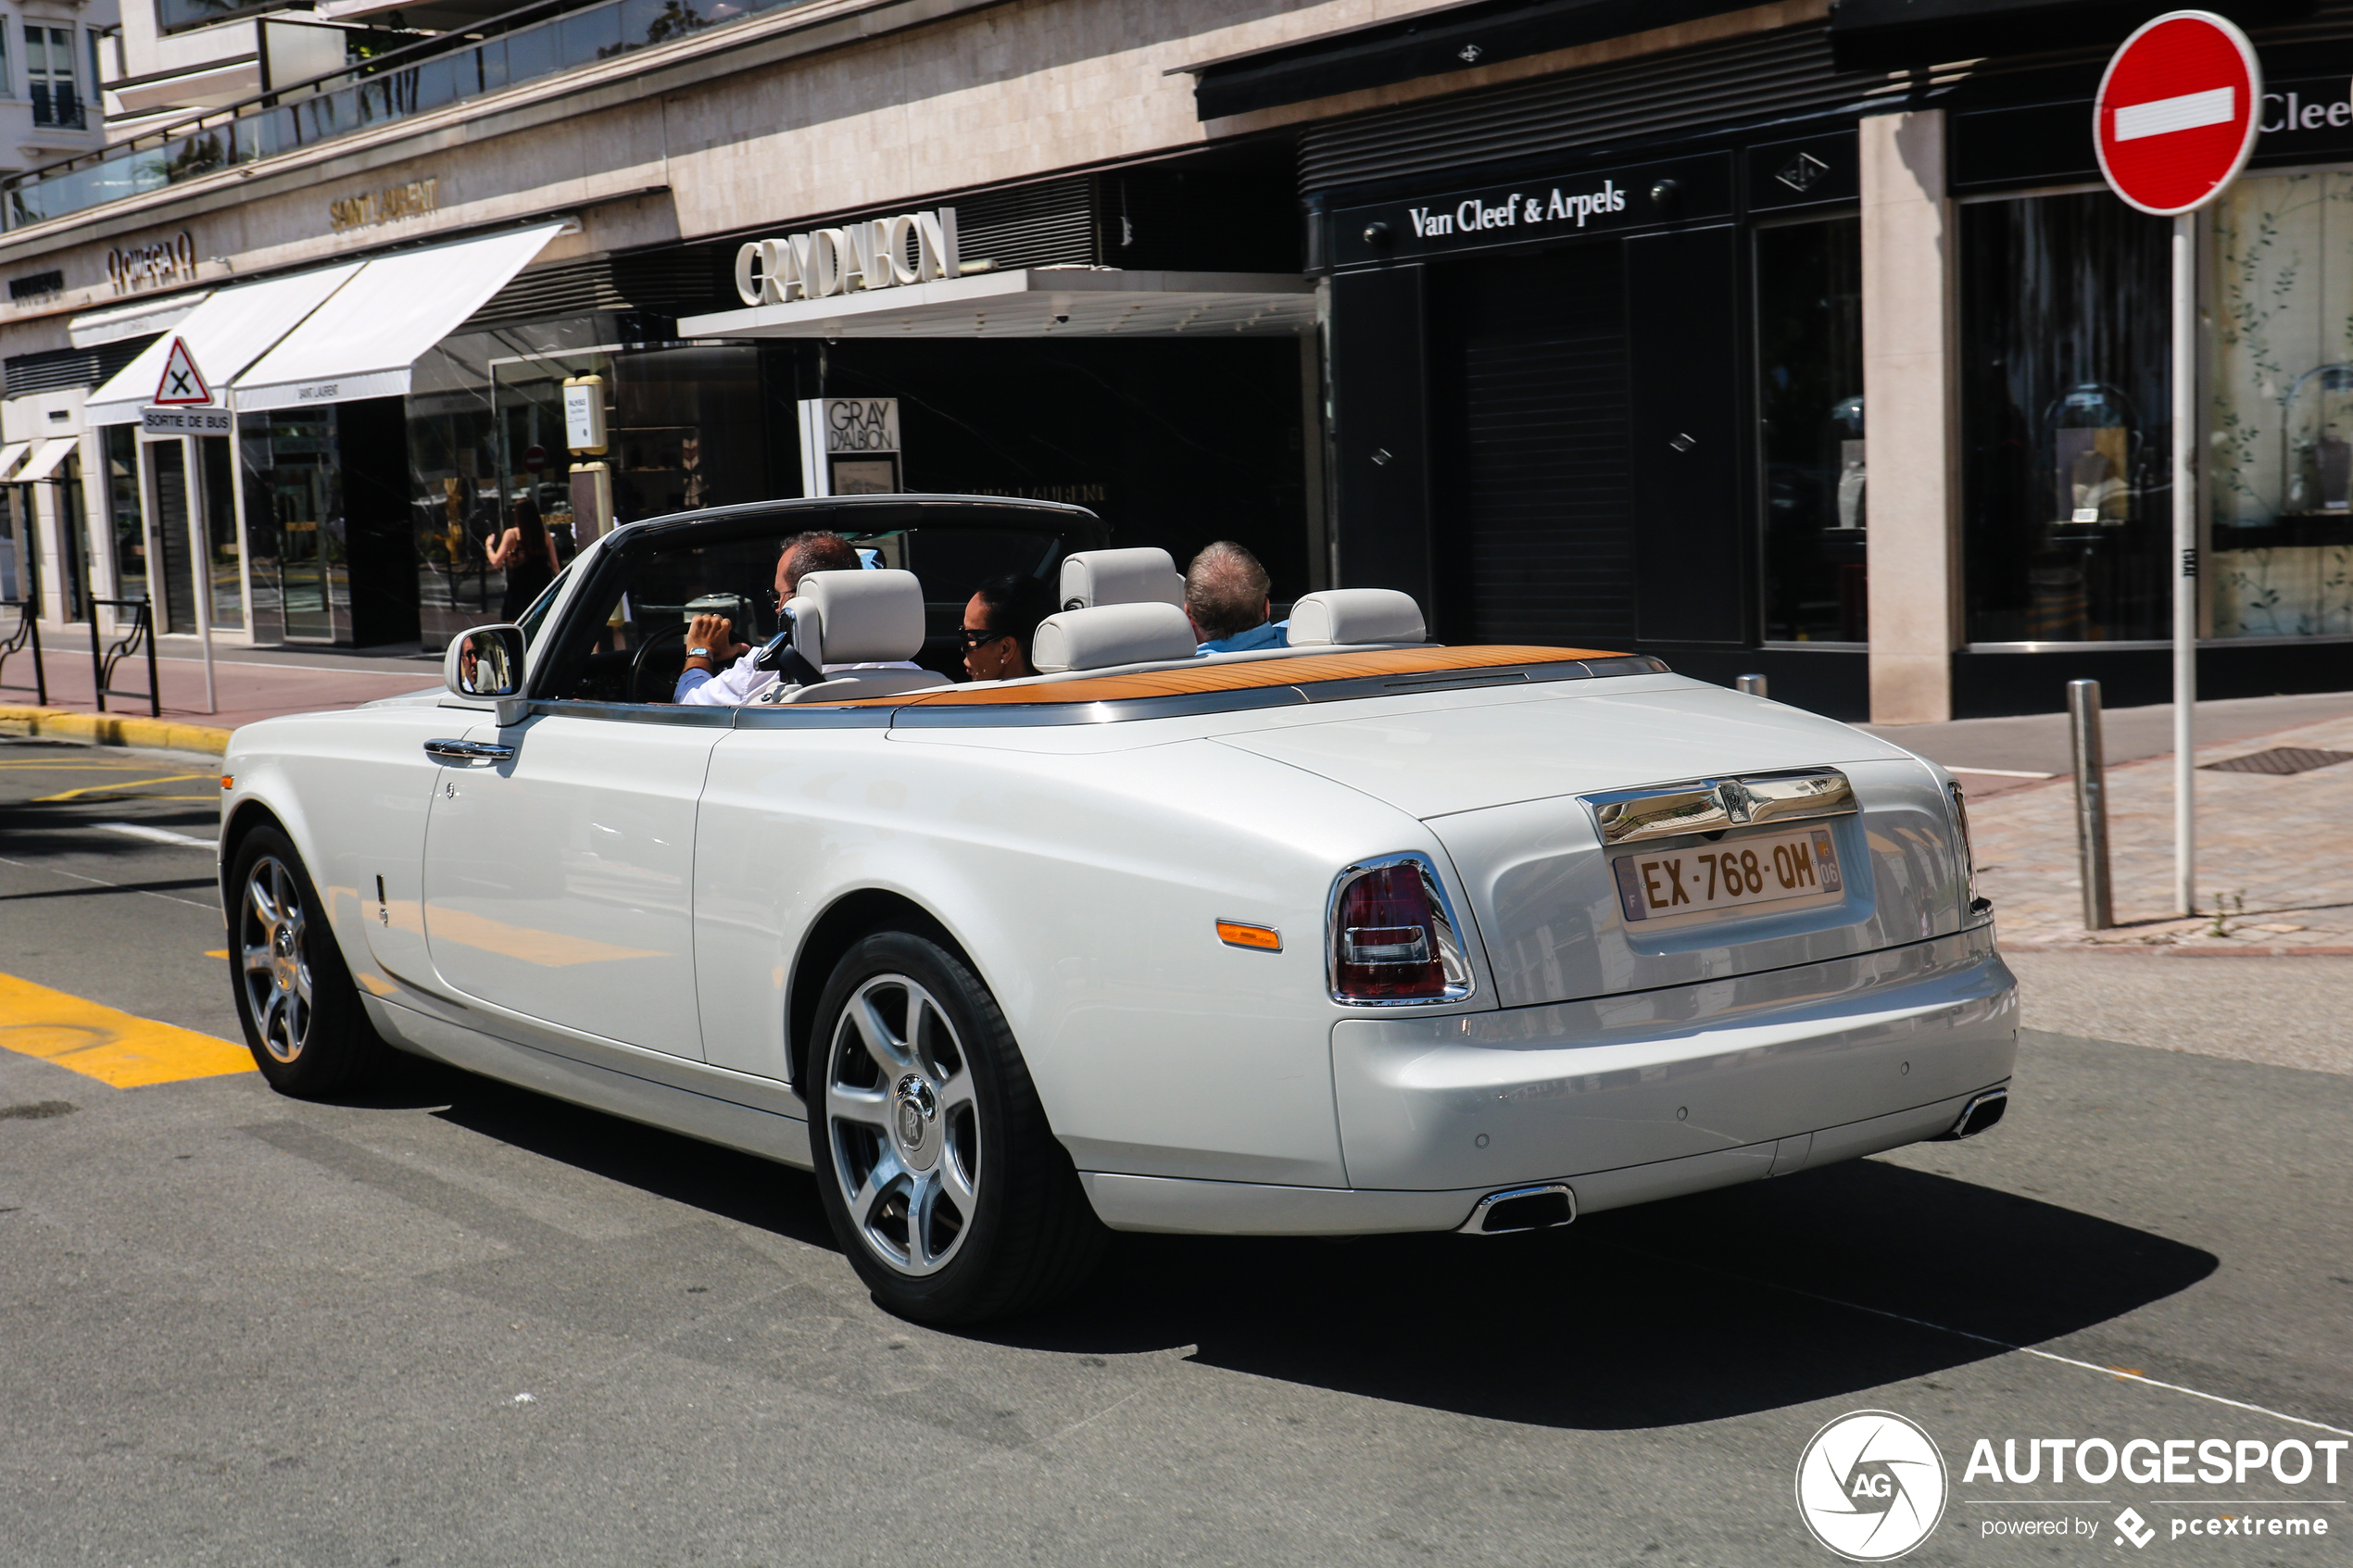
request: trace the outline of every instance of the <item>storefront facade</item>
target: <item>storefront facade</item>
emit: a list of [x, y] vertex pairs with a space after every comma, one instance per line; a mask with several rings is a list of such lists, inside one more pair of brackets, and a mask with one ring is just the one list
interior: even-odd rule
[[[1623, 117], [1562, 131], [1556, 107], [1594, 92], [1589, 77], [1514, 89], [1504, 105], [1472, 98], [1305, 136], [1302, 152], [1320, 261], [1329, 273], [1340, 576], [1407, 589], [1430, 605], [1441, 638], [1642, 648], [1711, 679], [1765, 668], [1792, 701], [1851, 712], [1864, 702], [1869, 622], [1856, 89], [1824, 68], [1797, 85], [1818, 111], [1661, 138], [1634, 94]], [[1440, 166], [1432, 149], [1475, 143], [1479, 162]], [[1464, 133], [1502, 119], [1529, 128], [1521, 138]]]
[[[2067, 679], [2101, 678], [2113, 706], [2167, 700], [2171, 607], [2167, 223], [2133, 213], [2101, 186], [2091, 149], [2092, 96], [2109, 41], [2082, 17], [2075, 51], [2009, 68], [2023, 13], [2083, 10], [2017, 6], [1961, 41], [1915, 26], [1906, 7], [1849, 6], [1828, 21], [1306, 125], [1301, 145], [1315, 270], [1329, 276], [1338, 575], [1416, 592], [1444, 637], [1638, 647], [1706, 679], [1764, 671], [1776, 696], [1842, 717], [1898, 722], [2060, 708]], [[2251, 17], [2270, 73], [2264, 136], [2248, 174], [2200, 220], [2201, 691], [2221, 697], [2353, 685], [2353, 24]], [[1205, 74], [1202, 96], [1231, 111], [1282, 102], [1281, 76], [1319, 79], [1314, 50], [1293, 45]], [[1383, 44], [1371, 28], [1335, 42], [1359, 59]]]
[[[2058, 707], [2067, 678], [2098, 676], [2116, 705], [2167, 696], [2169, 445], [2163, 231], [2105, 194], [2091, 165], [2089, 100], [2114, 29], [2097, 6], [2023, 3], [1925, 20], [1897, 0], [1665, 6], [1629, 34], [1623, 7], [1500, 0], [1370, 23], [1343, 3], [1166, 15], [1087, 0], [995, 9], [961, 0], [872, 38], [758, 17], [535, 83], [0, 235], [0, 275], [53, 280], [0, 308], [2, 564], [59, 621], [107, 597], [150, 598], [160, 628], [272, 643], [438, 645], [499, 609], [505, 585], [487, 553], [525, 496], [575, 542], [604, 522], [799, 492], [803, 402], [895, 399], [910, 488], [1074, 499], [1101, 511], [1120, 542], [1189, 550], [1233, 536], [1266, 559], [1280, 600], [1329, 583], [1398, 586], [1423, 601], [1438, 636], [1639, 648], [1714, 681], [1762, 671], [1776, 695], [1837, 716], [1900, 722]], [[2202, 689], [2210, 696], [2353, 684], [2353, 20], [2284, 0], [2249, 18], [2274, 89], [2254, 167], [2201, 222]], [[335, 359], [332, 296], [224, 353], [225, 431], [146, 431], [133, 362], [254, 291], [545, 230], [527, 256], [389, 295], [338, 331], [405, 323], [384, 352]], [[950, 209], [959, 216], [961, 275], [807, 297], [745, 291], [744, 250]], [[612, 442], [585, 490], [562, 432], [562, 383], [591, 375], [601, 384]], [[982, 44], [1038, 68], [975, 82], [963, 65]], [[834, 94], [806, 125], [767, 112], [822, 81]]]

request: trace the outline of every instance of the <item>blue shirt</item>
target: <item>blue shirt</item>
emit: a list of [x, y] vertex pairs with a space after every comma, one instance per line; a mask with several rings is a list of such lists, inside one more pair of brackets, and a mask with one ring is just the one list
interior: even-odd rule
[[1288, 620], [1280, 622], [1262, 622], [1259, 626], [1234, 635], [1200, 644], [1197, 652], [1213, 653], [1234, 651], [1250, 651], [1264, 648], [1288, 646]]

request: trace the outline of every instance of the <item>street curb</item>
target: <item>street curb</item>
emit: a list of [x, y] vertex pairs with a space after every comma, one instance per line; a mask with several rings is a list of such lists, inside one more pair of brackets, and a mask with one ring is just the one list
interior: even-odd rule
[[78, 741], [82, 743], [224, 755], [233, 731], [222, 727], [184, 723], [150, 718], [86, 713], [54, 709], [0, 706], [0, 726], [11, 733]]
[[2232, 958], [2353, 957], [2353, 946], [2262, 946], [2231, 947], [2197, 944], [2132, 946], [2083, 942], [2034, 944], [1997, 942], [1997, 950], [2008, 954], [2063, 953], [2093, 953], [2145, 958]]

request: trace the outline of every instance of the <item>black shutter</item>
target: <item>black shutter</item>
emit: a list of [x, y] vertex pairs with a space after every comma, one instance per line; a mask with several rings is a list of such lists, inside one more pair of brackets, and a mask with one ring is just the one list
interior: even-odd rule
[[1584, 156], [1716, 126], [1768, 123], [1850, 107], [1902, 108], [1884, 74], [1836, 70], [1822, 24], [1817, 23], [1438, 99], [1306, 128], [1301, 137], [1302, 189], [1310, 192], [1409, 176], [1451, 178], [1476, 166], [1565, 156]]
[[1433, 428], [1437, 448], [1434, 545], [1445, 634], [1450, 641], [1614, 646], [1634, 637], [1632, 495], [1628, 464], [1628, 384], [1621, 244], [1603, 242], [1430, 269]]
[[1338, 504], [1347, 522], [1340, 538], [1338, 584], [1350, 587], [1387, 587], [1409, 593], [1422, 606], [1433, 636], [1447, 636], [1445, 612], [1433, 603], [1428, 515], [1428, 424], [1424, 357], [1423, 267], [1405, 266], [1337, 276], [1331, 285], [1330, 357]]
[[1632, 324], [1629, 386], [1630, 437], [1637, 522], [1635, 558], [1641, 585], [1637, 631], [1645, 641], [1743, 642], [1746, 511], [1740, 503], [1742, 433], [1735, 409], [1740, 370], [1736, 231], [1727, 225], [1636, 237], [1626, 242], [1629, 313]]

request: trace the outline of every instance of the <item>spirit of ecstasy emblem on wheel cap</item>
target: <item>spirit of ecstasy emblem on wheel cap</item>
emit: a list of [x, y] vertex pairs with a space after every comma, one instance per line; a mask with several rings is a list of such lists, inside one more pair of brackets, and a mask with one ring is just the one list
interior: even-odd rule
[[903, 1149], [911, 1157], [925, 1152], [931, 1127], [937, 1113], [937, 1099], [931, 1087], [922, 1077], [911, 1073], [901, 1079], [893, 1091], [895, 1128]]

